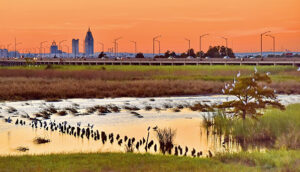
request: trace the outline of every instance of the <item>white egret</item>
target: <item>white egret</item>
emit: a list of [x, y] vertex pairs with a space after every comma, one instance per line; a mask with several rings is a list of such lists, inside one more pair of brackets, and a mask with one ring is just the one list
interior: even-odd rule
[[241, 73], [240, 74], [240, 70], [237, 75], [237, 78], [240, 77]]

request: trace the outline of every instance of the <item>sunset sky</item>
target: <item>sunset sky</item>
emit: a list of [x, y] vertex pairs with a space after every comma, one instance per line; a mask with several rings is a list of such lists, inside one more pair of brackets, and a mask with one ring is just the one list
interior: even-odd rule
[[[119, 51], [125, 52], [133, 52], [134, 48], [130, 40], [137, 41], [138, 51], [148, 53], [152, 53], [152, 38], [157, 35], [161, 34], [161, 48], [163, 52], [169, 49], [177, 52], [181, 52], [187, 50], [188, 44], [185, 38], [190, 39], [192, 48], [199, 52], [199, 35], [206, 33], [211, 34], [203, 39], [202, 46], [205, 51], [209, 45], [225, 45], [225, 41], [221, 37], [228, 37], [229, 43], [229, 47], [233, 48], [235, 52], [250, 52], [259, 51], [260, 45], [260, 38], [259, 34], [270, 29], [276, 38], [276, 50], [281, 51], [287, 49], [293, 51], [300, 51], [300, 0], [105, 0], [0, 0], [0, 46], [2, 47], [14, 42], [15, 36], [18, 42], [23, 42], [17, 47], [20, 49], [39, 48], [41, 41], [48, 41], [47, 46], [54, 40], [58, 42], [62, 40], [66, 40], [65, 45], [71, 46], [71, 42], [72, 38], [80, 38], [80, 51], [82, 51], [82, 42], [89, 27], [91, 28], [95, 41], [95, 47], [96, 51], [101, 51], [101, 45], [96, 42], [103, 42], [106, 49], [113, 46], [113, 39], [121, 36], [123, 37], [119, 42]], [[268, 37], [264, 37], [264, 51], [271, 51], [272, 47], [272, 39]], [[10, 49], [14, 48], [11, 44]]]

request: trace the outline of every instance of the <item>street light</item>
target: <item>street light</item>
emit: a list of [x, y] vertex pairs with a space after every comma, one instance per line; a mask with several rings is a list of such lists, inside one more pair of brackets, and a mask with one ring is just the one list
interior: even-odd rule
[[40, 54], [42, 58], [43, 56], [43, 52], [42, 47], [43, 49], [43, 44], [47, 42], [48, 41], [44, 41], [40, 43]]
[[202, 46], [201, 48], [202, 44], [202, 37], [204, 37], [210, 34], [202, 34], [204, 35], [200, 35], [199, 39], [200, 37], [199, 41], [199, 45], [200, 59], [202, 56], [201, 52], [202, 48], [201, 50]]
[[113, 41], [114, 45], [115, 51], [115, 57], [117, 57], [118, 49], [118, 45], [117, 41], [123, 38], [121, 37], [114, 39], [114, 43]]
[[14, 55], [15, 53], [15, 58], [17, 58], [17, 52], [16, 54], [17, 48], [16, 49], [17, 45], [23, 44], [22, 43], [22, 42], [17, 43], [16, 41], [16, 37], [15, 39], [15, 51]]
[[157, 35], [159, 36], [153, 37], [153, 59], [155, 55], [155, 42], [159, 37], [160, 39], [161, 35]]
[[190, 56], [190, 39], [185, 38], [186, 41], [188, 41], [188, 48], [189, 46], [188, 51], [188, 56]]
[[268, 34], [264, 36], [266, 36], [271, 37], [273, 40], [273, 54], [275, 57], [275, 36], [273, 36]]
[[266, 34], [272, 32], [270, 31], [266, 31], [268, 32], [261, 33], [260, 37], [261, 41], [261, 53], [260, 54], [262, 59], [263, 55], [262, 57], [263, 45], [263, 36]]
[[98, 42], [98, 44], [102, 45], [102, 52], [104, 52], [104, 44], [102, 42]]
[[135, 41], [129, 41], [132, 42], [134, 45], [135, 50], [134, 51], [136, 55], [137, 52], [137, 42]]
[[226, 44], [226, 55], [228, 58], [228, 38], [224, 37], [221, 37], [225, 40]]
[[63, 51], [62, 50], [61, 44], [67, 40], [63, 40], [59, 42], [59, 50]]
[[68, 45], [64, 45], [66, 48], [67, 46], [67, 52], [68, 54], [67, 55], [69, 59], [69, 46]]
[[159, 48], [159, 56], [160, 54], [161, 46], [160, 45], [160, 41], [158, 40], [156, 40], [154, 41], [158, 42]]

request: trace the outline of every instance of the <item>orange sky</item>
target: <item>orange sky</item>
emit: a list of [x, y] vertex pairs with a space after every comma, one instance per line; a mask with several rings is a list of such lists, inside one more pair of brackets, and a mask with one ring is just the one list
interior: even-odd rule
[[[276, 38], [276, 48], [278, 52], [287, 49], [294, 51], [300, 51], [300, 0], [0, 0], [0, 46], [6, 45], [14, 42], [14, 38], [17, 37], [17, 41], [23, 43], [18, 46], [21, 50], [34, 47], [38, 48], [41, 41], [48, 40], [48, 46], [53, 39], [58, 42], [62, 40], [68, 40], [65, 45], [71, 46], [71, 38], [79, 38], [81, 42], [80, 52], [82, 49], [82, 41], [89, 26], [94, 36], [96, 51], [101, 51], [101, 45], [96, 43], [100, 41], [105, 44], [105, 49], [113, 46], [112, 40], [120, 36], [124, 37], [119, 42], [119, 50], [130, 52], [134, 51], [133, 44], [128, 41], [133, 40], [138, 42], [138, 50], [147, 53], [152, 53], [152, 37], [161, 34], [161, 48], [163, 52], [169, 49], [178, 52], [185, 51], [188, 47], [187, 41], [183, 40], [187, 38], [191, 39], [191, 47], [199, 51], [199, 35], [205, 33], [211, 34], [203, 39], [203, 49], [206, 50], [209, 45], [218, 45], [225, 44], [221, 36], [229, 37], [229, 47], [233, 47], [234, 51], [239, 52], [247, 52], [258, 51], [260, 46], [260, 40], [259, 33], [270, 30]], [[272, 39], [265, 36], [264, 41], [265, 45], [263, 50], [267, 51], [272, 49]]]

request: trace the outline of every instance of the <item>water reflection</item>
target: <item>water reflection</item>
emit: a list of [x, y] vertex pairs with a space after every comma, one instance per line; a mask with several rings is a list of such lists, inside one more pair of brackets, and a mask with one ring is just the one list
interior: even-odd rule
[[[136, 143], [140, 140], [147, 137], [148, 132], [147, 131], [148, 126], [157, 126], [160, 128], [168, 127], [176, 130], [176, 134], [174, 142], [175, 146], [185, 147], [186, 145], [189, 149], [188, 155], [191, 155], [190, 151], [193, 149], [203, 152], [204, 156], [209, 155], [209, 151], [214, 153], [228, 151], [237, 151], [240, 149], [237, 143], [231, 142], [224, 142], [224, 136], [218, 136], [212, 132], [208, 132], [201, 124], [201, 119], [174, 119], [172, 120], [166, 120], [152, 121], [134, 124], [123, 124], [111, 126], [106, 125], [102, 126], [95, 126], [94, 131], [98, 130], [106, 132], [108, 138], [109, 133], [114, 133], [114, 141], [111, 145], [109, 139], [104, 145], [101, 140], [98, 140], [76, 137], [56, 131], [46, 130], [43, 128], [32, 128], [29, 126], [18, 126], [1, 122], [1, 125], [9, 125], [8, 129], [0, 131], [0, 155], [7, 155], [38, 154], [61, 153], [90, 152], [126, 152], [126, 149], [124, 137], [135, 138]], [[42, 144], [36, 144], [32, 141], [37, 137], [40, 137], [50, 139], [50, 143]], [[159, 147], [155, 132], [154, 130], [150, 130], [149, 143], [152, 139]], [[116, 139], [118, 133], [123, 140], [123, 144], [119, 145]], [[25, 152], [18, 151], [19, 146], [29, 148], [29, 150]], [[135, 147], [134, 152], [145, 152], [144, 147], [140, 147], [138, 151]], [[149, 151], [150, 153], [158, 153], [154, 151], [154, 146], [153, 145]], [[173, 149], [171, 153], [175, 153]]]

